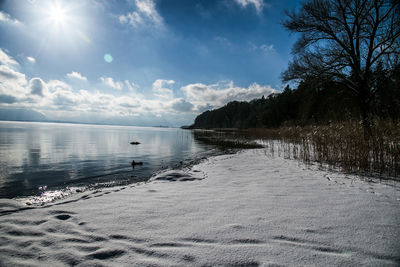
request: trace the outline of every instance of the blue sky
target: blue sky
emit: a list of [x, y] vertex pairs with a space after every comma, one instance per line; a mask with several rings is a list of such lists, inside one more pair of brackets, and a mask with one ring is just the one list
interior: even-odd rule
[[23, 0], [15, 1], [0, 1], [0, 107], [31, 109], [42, 113], [50, 119], [101, 123], [115, 123], [137, 125], [161, 125], [177, 126], [192, 123], [195, 116], [207, 109], [219, 107], [233, 100], [250, 100], [282, 89], [284, 85], [279, 78], [291, 57], [290, 51], [296, 37], [290, 34], [279, 24], [284, 18], [284, 10], [295, 8], [298, 1], [260, 0], [117, 0], [111, 1], [89, 0], [71, 1]]

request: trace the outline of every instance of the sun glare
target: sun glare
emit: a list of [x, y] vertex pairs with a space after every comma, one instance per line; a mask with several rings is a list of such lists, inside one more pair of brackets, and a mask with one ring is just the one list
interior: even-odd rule
[[51, 7], [49, 11], [49, 19], [55, 23], [60, 24], [64, 23], [65, 22], [67, 18], [66, 9], [60, 6], [56, 5], [56, 6]]
[[44, 34], [48, 37], [47, 41], [57, 43], [57, 47], [64, 45], [70, 49], [72, 47], [82, 42], [75, 42], [78, 40], [82, 41], [87, 44], [91, 44], [91, 38], [87, 33], [89, 24], [85, 22], [85, 18], [82, 14], [86, 13], [84, 9], [87, 6], [81, 1], [54, 0], [48, 1], [46, 6], [41, 7], [38, 10], [38, 18], [37, 22]]

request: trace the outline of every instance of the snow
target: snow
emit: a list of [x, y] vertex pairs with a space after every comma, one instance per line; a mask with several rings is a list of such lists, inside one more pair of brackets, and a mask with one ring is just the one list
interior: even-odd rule
[[40, 207], [29, 207], [12, 200], [0, 200], [0, 266], [60, 266], [67, 265], [90, 266], [246, 266], [398, 266], [400, 262], [400, 192], [399, 186], [367, 182], [343, 174], [307, 167], [296, 161], [269, 156], [265, 149], [245, 150], [237, 154], [212, 157], [186, 170], [171, 170], [154, 176], [150, 182], [77, 194], [70, 198]]

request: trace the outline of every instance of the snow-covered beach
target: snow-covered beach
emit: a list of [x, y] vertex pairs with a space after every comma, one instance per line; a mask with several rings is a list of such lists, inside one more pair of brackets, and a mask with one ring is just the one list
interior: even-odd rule
[[65, 200], [49, 204], [43, 207], [28, 208], [12, 200], [0, 200], [0, 266], [7, 266], [180, 266], [371, 266], [398, 266], [400, 262], [400, 187], [351, 179], [346, 175], [305, 167], [297, 161], [268, 156], [264, 149], [242, 151], [236, 154], [212, 157], [184, 171], [169, 171], [158, 175], [149, 182], [129, 186], [79, 194]]

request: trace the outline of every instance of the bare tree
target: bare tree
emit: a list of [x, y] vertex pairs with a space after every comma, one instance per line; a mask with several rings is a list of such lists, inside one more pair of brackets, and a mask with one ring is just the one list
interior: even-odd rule
[[284, 81], [311, 79], [322, 80], [329, 79], [344, 84], [347, 89], [354, 93], [358, 103], [364, 128], [364, 135], [366, 139], [371, 133], [371, 114], [370, 105], [378, 90], [373, 73], [377, 67], [384, 66], [387, 71], [393, 70], [395, 65], [399, 65], [400, 47], [400, 0], [308, 0], [296, 11], [286, 12], [287, 18], [282, 24], [290, 31], [301, 34], [293, 49], [294, 59], [289, 63], [289, 67], [282, 75]]

